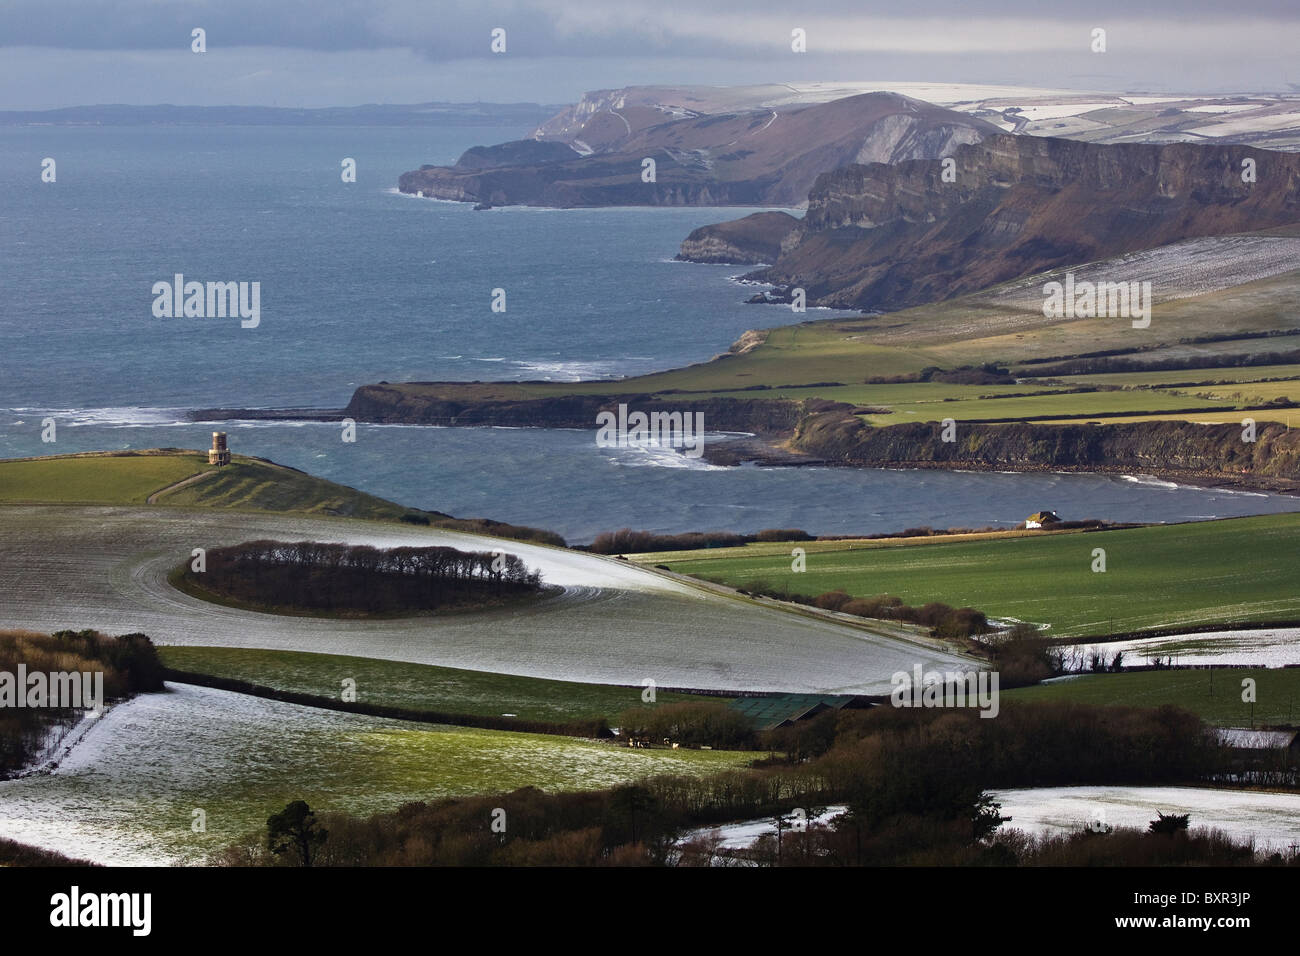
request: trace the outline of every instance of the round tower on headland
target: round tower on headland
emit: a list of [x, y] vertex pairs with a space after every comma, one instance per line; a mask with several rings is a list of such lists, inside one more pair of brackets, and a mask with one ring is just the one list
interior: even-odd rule
[[231, 454], [227, 446], [227, 432], [212, 432], [212, 445], [208, 453], [208, 460], [210, 465], [224, 466], [231, 463]]

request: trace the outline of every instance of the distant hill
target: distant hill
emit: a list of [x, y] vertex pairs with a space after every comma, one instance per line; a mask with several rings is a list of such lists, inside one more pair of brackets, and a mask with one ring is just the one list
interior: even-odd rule
[[[468, 152], [452, 167], [427, 166], [400, 176], [400, 191], [435, 198], [501, 205], [516, 204], [561, 207], [622, 205], [797, 205], [803, 203], [818, 174], [851, 163], [934, 159], [1000, 130], [983, 120], [893, 93], [873, 92], [817, 104], [708, 113], [662, 104], [627, 103], [617, 95], [593, 95], [542, 125], [532, 139]], [[644, 160], [655, 160], [654, 182], [643, 181]]]

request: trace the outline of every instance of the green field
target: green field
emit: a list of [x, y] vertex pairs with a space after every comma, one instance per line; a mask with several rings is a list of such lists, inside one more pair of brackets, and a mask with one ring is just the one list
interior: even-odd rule
[[485, 518], [458, 518], [439, 512], [412, 508], [263, 459], [235, 455], [230, 466], [208, 466], [205, 452], [170, 448], [117, 452], [97, 452], [0, 461], [0, 504], [138, 505], [143, 504], [179, 508], [279, 513], [392, 521], [415, 516], [427, 525], [459, 532], [521, 539], [540, 545], [565, 546], [562, 538], [545, 530], [522, 527]]
[[0, 503], [141, 504], [154, 492], [209, 469], [205, 455], [193, 452], [175, 454], [139, 455], [88, 455], [0, 461]]
[[1128, 388], [1139, 388], [1196, 384], [1243, 383], [1261, 383], [1271, 379], [1293, 380], [1300, 372], [1300, 367], [1292, 365], [1272, 365], [1133, 372], [1096, 373], [1091, 375], [1065, 376], [1055, 380], [1074, 386], [1083, 385], [1110, 385]]
[[270, 463], [236, 457], [230, 466], [221, 468], [211, 477], [160, 496], [157, 503], [169, 506], [188, 506], [342, 516], [372, 519], [396, 519], [411, 510], [389, 501], [288, 468]]
[[1168, 391], [1172, 393], [1198, 396], [1217, 401], [1225, 401], [1249, 404], [1258, 404], [1281, 399], [1293, 402], [1300, 402], [1300, 379], [1258, 383], [1237, 383], [1225, 385], [1190, 387]]
[[1107, 416], [1192, 409], [1222, 410], [1234, 407], [1230, 403], [1210, 400], [1193, 395], [1154, 390], [1122, 390], [1076, 393], [1046, 393], [1008, 398], [988, 397], [921, 403], [894, 403], [890, 415], [873, 414], [865, 417], [874, 424], [895, 424], [907, 421], [941, 421], [948, 418], [964, 422], [983, 420], [1032, 420], [1046, 418]]
[[[153, 504], [344, 516], [378, 519], [396, 519], [411, 509], [268, 461], [235, 456], [231, 465], [220, 468], [208, 465], [205, 453], [172, 449], [123, 453], [98, 453], [0, 461], [0, 503], [115, 504], [143, 504], [156, 495]], [[167, 490], [192, 476], [202, 476], [194, 483]]]
[[[962, 540], [927, 538], [799, 543], [807, 552], [807, 571], [791, 572], [791, 544], [757, 544], [734, 548], [636, 555], [637, 562], [667, 565], [671, 570], [743, 588], [762, 582], [810, 595], [840, 588], [855, 596], [896, 595], [911, 605], [940, 600], [954, 606], [973, 606], [996, 618], [1010, 618], [1048, 625], [1051, 637], [1083, 637], [1196, 625], [1300, 620], [1300, 592], [1295, 583], [1300, 562], [1300, 513], [1265, 516], [1097, 532], [998, 535]], [[1095, 548], [1106, 550], [1106, 572], [1091, 571]]]
[[[357, 700], [362, 703], [424, 711], [489, 716], [513, 715], [522, 719], [561, 722], [605, 718], [617, 727], [617, 717], [627, 709], [641, 706], [642, 688], [568, 682], [369, 658], [297, 652], [217, 647], [163, 646], [158, 653], [169, 668], [241, 680], [281, 690], [339, 699], [344, 678], [356, 680]], [[656, 704], [687, 700], [718, 700], [720, 698], [657, 692]]]
[[1226, 727], [1251, 727], [1252, 707], [1241, 700], [1242, 679], [1255, 679], [1257, 698], [1253, 711], [1254, 726], [1296, 724], [1300, 717], [1300, 668], [1279, 668], [1225, 669], [1170, 670], [1090, 675], [1034, 686], [1001, 691], [1004, 700], [1019, 702], [1070, 701], [1094, 705], [1155, 707], [1170, 704], [1192, 711], [1210, 724]]

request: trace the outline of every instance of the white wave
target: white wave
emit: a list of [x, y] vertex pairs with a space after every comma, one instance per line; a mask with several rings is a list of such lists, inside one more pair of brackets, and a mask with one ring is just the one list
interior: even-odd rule
[[425, 196], [417, 194], [403, 192], [396, 187], [390, 187], [382, 191], [388, 194], [406, 198], [454, 205], [459, 206], [467, 205], [467, 202]]
[[[526, 361], [518, 360], [510, 363], [523, 371], [540, 374], [547, 378], [554, 377], [564, 381], [578, 381], [594, 378], [612, 378], [619, 377], [621, 373], [618, 363], [593, 361]], [[639, 359], [649, 361], [648, 357], [633, 357], [627, 359], [634, 361]]]
[[[701, 458], [691, 457], [672, 445], [649, 440], [631, 442], [624, 448], [615, 449], [619, 454], [613, 459], [616, 464], [631, 467], [655, 467], [704, 471], [729, 471], [726, 466], [714, 465]], [[709, 441], [709, 435], [704, 440]]]
[[1129, 482], [1147, 486], [1174, 489], [1182, 487], [1176, 483], [1167, 481], [1150, 476], [1141, 475], [1137, 476], [1121, 475], [1122, 480]]
[[185, 418], [186, 409], [126, 406], [114, 407], [62, 409], [14, 409], [15, 412], [25, 412], [34, 417], [53, 417], [59, 425], [75, 427], [80, 426], [187, 426], [195, 424]]

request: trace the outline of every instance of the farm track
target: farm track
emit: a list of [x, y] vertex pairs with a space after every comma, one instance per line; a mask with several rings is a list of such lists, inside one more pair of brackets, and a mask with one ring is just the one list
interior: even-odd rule
[[145, 504], [152, 505], [157, 504], [159, 498], [194, 484], [219, 473], [215, 471], [204, 471], [193, 475], [167, 486], [149, 495]]

